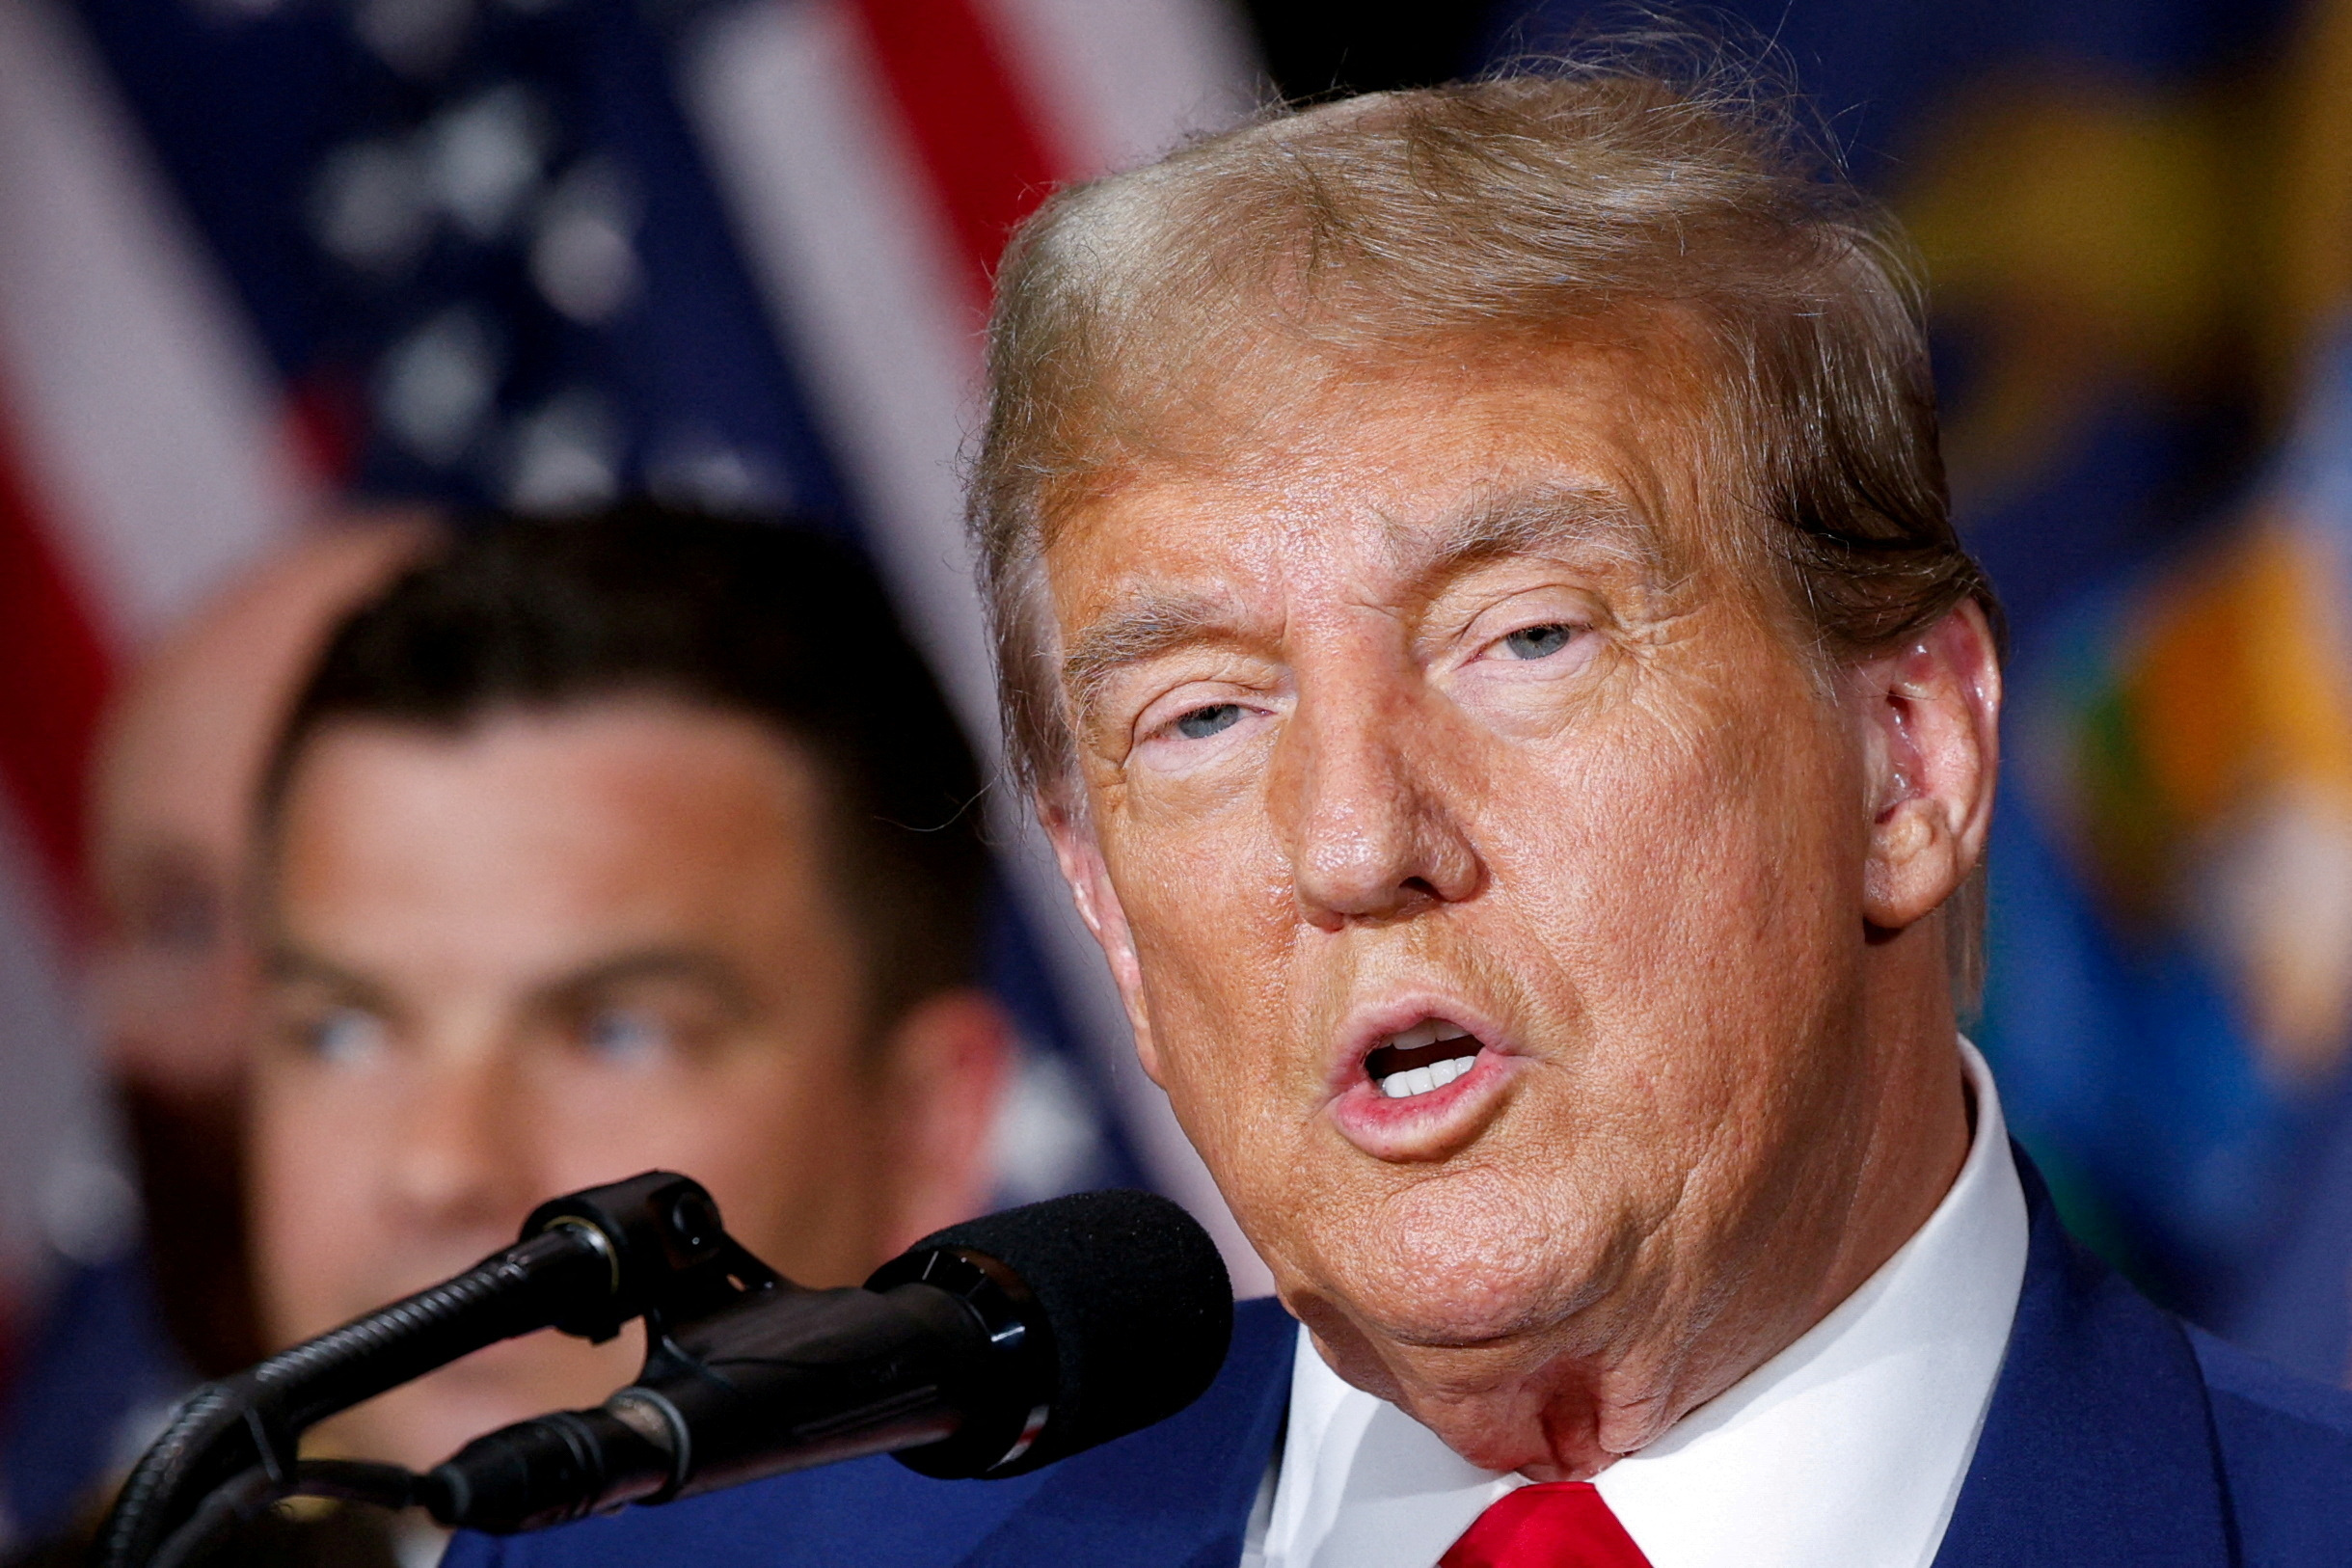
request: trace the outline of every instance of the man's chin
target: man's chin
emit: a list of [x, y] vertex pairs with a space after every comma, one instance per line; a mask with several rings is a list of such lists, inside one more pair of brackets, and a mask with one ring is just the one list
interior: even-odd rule
[[1375, 1276], [1349, 1281], [1345, 1290], [1285, 1293], [1286, 1303], [1315, 1335], [1327, 1361], [1348, 1381], [1387, 1398], [1398, 1398], [1405, 1384], [1467, 1398], [1518, 1377], [1558, 1353], [1558, 1328], [1573, 1307], [1549, 1290], [1507, 1290], [1499, 1282], [1432, 1278], [1421, 1295], [1405, 1293], [1405, 1281]]
[[1630, 1226], [1602, 1226], [1510, 1191], [1488, 1173], [1466, 1174], [1456, 1179], [1428, 1181], [1364, 1211], [1364, 1223], [1319, 1230], [1308, 1270], [1332, 1307], [1373, 1338], [1405, 1349], [1453, 1350], [1497, 1349], [1532, 1336], [1544, 1337], [1621, 1285], [1638, 1246]]
[[429, 1380], [392, 1392], [358, 1408], [321, 1429], [322, 1446], [340, 1455], [387, 1461], [417, 1470], [430, 1469], [477, 1436], [561, 1406], [533, 1398], [518, 1390], [494, 1386], [441, 1387]]
[[1557, 1322], [1564, 1313], [1553, 1291], [1510, 1289], [1512, 1283], [1435, 1279], [1427, 1292], [1417, 1298], [1402, 1296], [1392, 1280], [1378, 1280], [1355, 1291], [1356, 1316], [1372, 1338], [1402, 1352], [1497, 1352]]

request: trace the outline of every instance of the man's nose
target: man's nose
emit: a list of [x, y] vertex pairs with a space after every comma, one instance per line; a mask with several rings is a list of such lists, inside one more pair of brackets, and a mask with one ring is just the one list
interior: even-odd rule
[[1466, 825], [1443, 789], [1445, 741], [1407, 699], [1392, 692], [1372, 703], [1353, 694], [1302, 702], [1286, 727], [1277, 761], [1276, 804], [1278, 823], [1287, 832], [1295, 898], [1304, 918], [1320, 929], [1335, 931], [1353, 921], [1393, 918], [1470, 897], [1481, 883], [1483, 869]]
[[402, 1122], [390, 1151], [389, 1197], [409, 1224], [441, 1231], [501, 1229], [517, 1222], [527, 1194], [519, 1151], [527, 1140], [518, 1120], [517, 1085], [509, 1066], [495, 1055], [469, 1053], [465, 1058], [437, 1060], [421, 1073], [406, 1099]]

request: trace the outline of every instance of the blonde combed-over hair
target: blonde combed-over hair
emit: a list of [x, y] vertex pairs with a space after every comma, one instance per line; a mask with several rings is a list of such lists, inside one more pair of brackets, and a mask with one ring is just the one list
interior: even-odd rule
[[[1636, 39], [1488, 79], [1276, 111], [1132, 172], [1062, 190], [1021, 228], [1005, 255], [989, 336], [987, 424], [972, 472], [970, 527], [996, 645], [1009, 757], [1017, 780], [1051, 810], [1071, 806], [1071, 734], [1041, 568], [1059, 518], [1147, 464], [1248, 445], [1233, 411], [1309, 364], [1339, 371], [1493, 343], [1518, 352], [1590, 336], [1602, 320], [1661, 311], [1691, 324], [1719, 390], [1713, 446], [1729, 455], [1749, 552], [1778, 575], [1823, 665], [1897, 645], [1972, 598], [2000, 625], [1991, 588], [1951, 524], [1919, 294], [1892, 223], [1847, 180], [1794, 101], [1748, 68]], [[1981, 972], [1982, 877], [1947, 911], [1958, 993], [1973, 996]]]

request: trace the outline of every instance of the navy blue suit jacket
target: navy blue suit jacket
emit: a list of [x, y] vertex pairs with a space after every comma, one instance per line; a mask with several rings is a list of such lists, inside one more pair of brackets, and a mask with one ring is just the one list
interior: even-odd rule
[[[2030, 1168], [2031, 1246], [2021, 1299], [1993, 1402], [1935, 1568], [2352, 1568], [2352, 1396], [2304, 1382], [2233, 1350], [2156, 1310], [2067, 1236]], [[447, 1568], [631, 1568], [658, 1564], [734, 1568], [1230, 1568], [1284, 1414], [1296, 1326], [1271, 1300], [1242, 1305], [1224, 1372], [1199, 1403], [1167, 1422], [1030, 1475], [1005, 1481], [927, 1481], [885, 1457], [789, 1476], [506, 1541], [460, 1536]]]

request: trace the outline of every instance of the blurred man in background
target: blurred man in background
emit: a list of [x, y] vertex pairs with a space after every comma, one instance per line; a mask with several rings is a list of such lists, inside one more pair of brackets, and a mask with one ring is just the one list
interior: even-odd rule
[[[985, 865], [973, 758], [873, 578], [848, 552], [800, 532], [634, 509], [560, 525], [501, 522], [457, 543], [344, 624], [296, 707], [264, 787], [262, 903], [268, 1019], [256, 1060], [249, 1143], [257, 1290], [271, 1344], [291, 1343], [452, 1273], [512, 1240], [526, 1213], [545, 1197], [659, 1167], [687, 1172], [711, 1187], [735, 1236], [792, 1278], [816, 1286], [851, 1284], [920, 1235], [985, 1205], [986, 1146], [1006, 1051], [1007, 1023], [972, 982]], [[548, 1334], [494, 1348], [357, 1410], [319, 1435], [333, 1449], [423, 1468], [497, 1424], [598, 1399], [636, 1371], [632, 1338], [598, 1347]]]
[[419, 516], [370, 522], [313, 536], [260, 570], [159, 654], [118, 710], [93, 776], [94, 879], [106, 933], [95, 969], [97, 1014], [108, 1066], [131, 1122], [159, 1303], [177, 1345], [200, 1375], [216, 1375], [251, 1361], [256, 1344], [245, 1306], [236, 1216], [236, 1106], [250, 1037], [255, 963], [241, 906], [255, 793], [284, 716], [335, 623], [425, 548], [431, 526]]
[[360, 516], [311, 533], [241, 579], [153, 652], [110, 714], [91, 778], [93, 902], [100, 918], [94, 962], [95, 1030], [131, 1148], [145, 1221], [142, 1247], [84, 1268], [64, 1282], [14, 1391], [0, 1437], [8, 1513], [28, 1536], [51, 1531], [122, 1449], [191, 1378], [217, 1376], [254, 1360], [258, 1347], [245, 1278], [237, 1116], [256, 970], [239, 910], [255, 794], [278, 727], [334, 623], [414, 556], [433, 533], [421, 513]]
[[[219, 1372], [435, 1282], [507, 1243], [542, 1198], [659, 1166], [689, 1172], [713, 1188], [733, 1233], [797, 1281], [852, 1284], [914, 1238], [983, 1207], [1008, 1023], [973, 982], [986, 857], [974, 811], [978, 771], [937, 691], [863, 565], [842, 549], [786, 529], [635, 510], [555, 525], [499, 519], [418, 567], [346, 619], [298, 694], [265, 772], [262, 722], [242, 775], [175, 761], [163, 739], [113, 749], [106, 820], [142, 821], [121, 771], [154, 789], [157, 828], [106, 862], [161, 953], [208, 952], [170, 1005], [166, 958], [112, 960], [108, 994], [151, 1075], [187, 1086], [173, 1126], [245, 1129], [246, 1227], [220, 1189], [217, 1149], [185, 1131], [187, 1188], [158, 1199], [212, 1265], [172, 1277], [165, 1312]], [[544, 1410], [591, 1402], [635, 1374], [637, 1337], [598, 1347], [545, 1334], [498, 1347], [355, 1411], [318, 1435], [335, 1451], [427, 1466], [481, 1431]], [[438, 1551], [365, 1510], [257, 1525], [229, 1557], [375, 1566]], [[217, 785], [225, 802], [260, 800], [256, 958], [236, 918], [233, 865], [251, 835], [202, 815]], [[154, 706], [197, 733], [231, 733], [227, 704], [192, 695]], [[344, 605], [418, 548], [415, 534], [345, 581]], [[246, 1043], [256, 977], [261, 1023]]]

